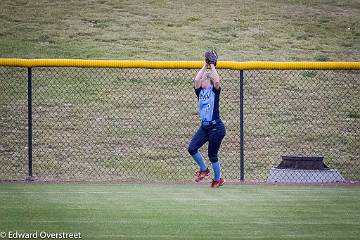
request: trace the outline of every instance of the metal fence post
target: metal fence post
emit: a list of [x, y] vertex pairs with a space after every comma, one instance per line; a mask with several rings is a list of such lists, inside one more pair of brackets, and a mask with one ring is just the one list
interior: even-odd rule
[[243, 92], [244, 86], [244, 79], [243, 70], [240, 70], [240, 180], [243, 181], [244, 181], [244, 101], [244, 96]]
[[28, 180], [32, 180], [31, 179], [33, 175], [32, 170], [32, 69], [30, 68], [28, 68]]

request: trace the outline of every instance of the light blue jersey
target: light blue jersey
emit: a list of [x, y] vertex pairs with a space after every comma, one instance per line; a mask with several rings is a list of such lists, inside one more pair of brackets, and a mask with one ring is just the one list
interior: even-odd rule
[[199, 114], [202, 121], [210, 121], [219, 119], [219, 99], [220, 89], [218, 90], [214, 88], [211, 85], [211, 87], [207, 89], [199, 88], [200, 89], [195, 89], [195, 91], [198, 97], [198, 100]]

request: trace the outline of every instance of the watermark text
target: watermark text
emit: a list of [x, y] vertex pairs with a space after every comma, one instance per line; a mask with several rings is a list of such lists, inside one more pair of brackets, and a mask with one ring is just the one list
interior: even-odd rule
[[50, 232], [42, 231], [28, 232], [10, 231], [6, 232], [2, 231], [1, 233], [0, 231], [0, 238], [3, 239], [82, 239], [81, 234], [80, 232], [76, 233], [64, 232]]

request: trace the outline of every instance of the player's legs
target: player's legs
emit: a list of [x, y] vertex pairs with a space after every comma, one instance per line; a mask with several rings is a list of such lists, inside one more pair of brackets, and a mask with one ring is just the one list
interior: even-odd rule
[[221, 122], [218, 124], [209, 131], [209, 138], [208, 155], [212, 165], [214, 176], [214, 180], [216, 181], [220, 181], [221, 177], [221, 169], [220, 162], [218, 158], [218, 154], [220, 147], [222, 141], [226, 133], [225, 127], [223, 123]]
[[198, 165], [201, 171], [205, 172], [207, 169], [204, 159], [202, 155], [198, 150], [208, 141], [208, 135], [206, 131], [201, 127], [200, 127], [192, 138], [192, 139], [188, 147], [188, 151]]

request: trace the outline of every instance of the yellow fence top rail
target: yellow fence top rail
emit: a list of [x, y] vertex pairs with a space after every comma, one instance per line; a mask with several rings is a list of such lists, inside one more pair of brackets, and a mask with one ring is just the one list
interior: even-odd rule
[[[4, 58], [0, 58], [0, 66], [21, 67], [31, 68], [36, 67], [73, 67], [96, 68], [145, 68], [168, 69], [194, 69], [201, 68], [204, 62], [200, 61], [157, 61], [135, 60], [94, 60], [72, 59], [24, 59]], [[360, 70], [360, 62], [271, 62], [259, 61], [245, 62], [223, 61], [218, 61], [217, 68], [223, 69], [242, 70], [249, 70], [253, 69], [264, 70]]]

